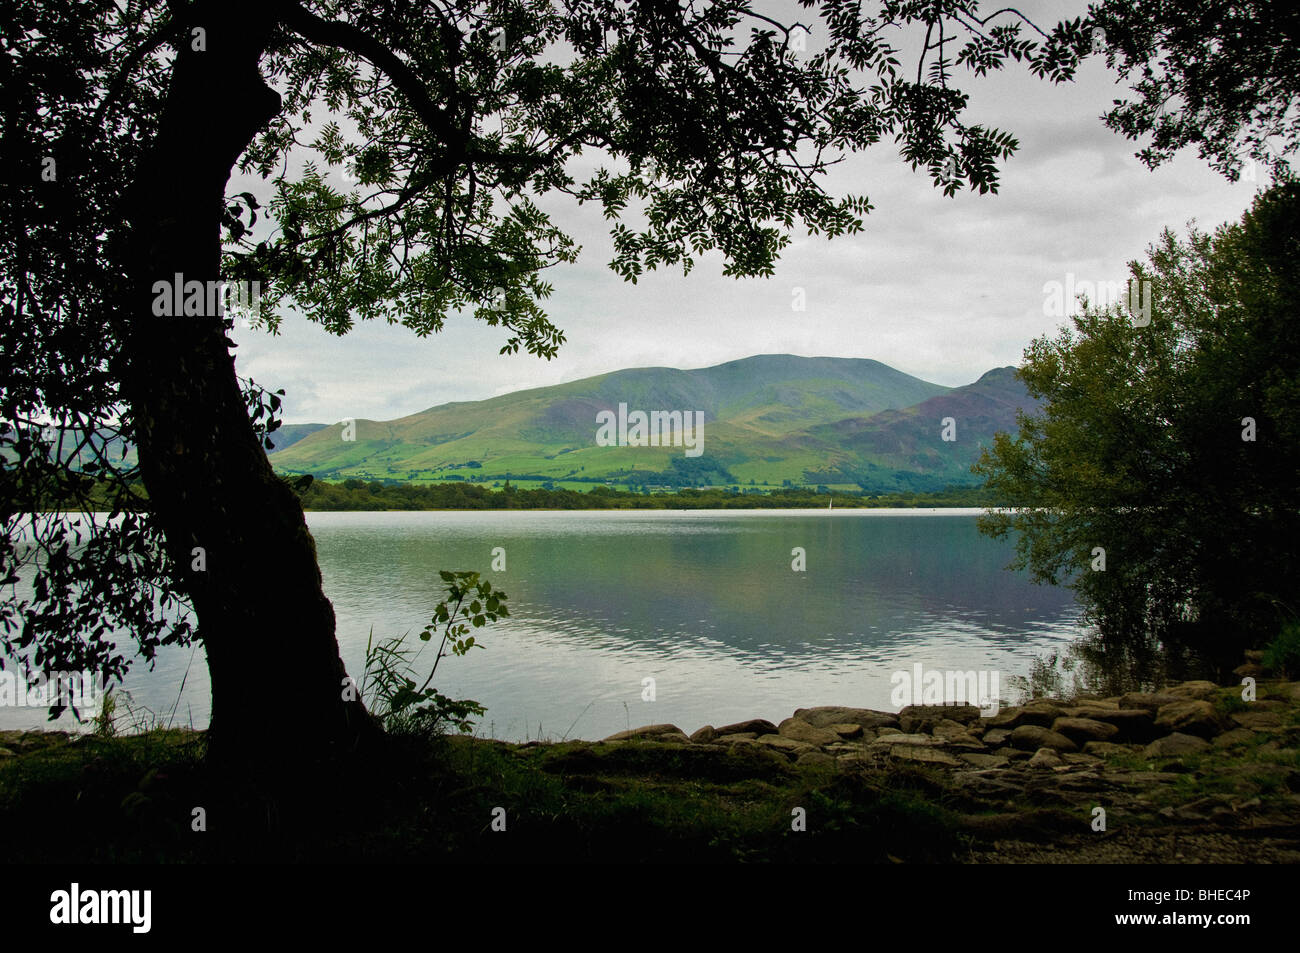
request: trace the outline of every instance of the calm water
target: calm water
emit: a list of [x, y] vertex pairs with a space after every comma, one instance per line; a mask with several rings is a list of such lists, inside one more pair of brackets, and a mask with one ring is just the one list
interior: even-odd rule
[[[446, 695], [476, 699], [488, 708], [480, 733], [511, 740], [544, 737], [598, 738], [630, 726], [671, 721], [687, 731], [757, 716], [779, 721], [798, 707], [834, 704], [890, 709], [891, 673], [913, 667], [1000, 670], [1005, 698], [1009, 676], [1027, 674], [1032, 657], [1065, 645], [1078, 631], [1078, 610], [1069, 591], [1032, 585], [1025, 576], [1004, 570], [1013, 548], [977, 534], [974, 510], [799, 511], [309, 513], [328, 594], [336, 607], [340, 647], [349, 671], [359, 677], [370, 628], [377, 638], [419, 632], [445, 592], [437, 570], [477, 569], [508, 594], [512, 616], [475, 633], [486, 648], [443, 660], [436, 684]], [[152, 672], [133, 673], [127, 685], [135, 702], [182, 724], [206, 726], [209, 710], [203, 649], [170, 651]], [[43, 724], [43, 712], [0, 707], [0, 728]], [[806, 550], [807, 571], [791, 571], [793, 547]], [[493, 548], [505, 549], [506, 572], [491, 571]], [[433, 659], [436, 641], [420, 657], [421, 681]], [[655, 701], [641, 699], [645, 678], [655, 679]], [[267, 679], [268, 709], [273, 704], [274, 674]]]

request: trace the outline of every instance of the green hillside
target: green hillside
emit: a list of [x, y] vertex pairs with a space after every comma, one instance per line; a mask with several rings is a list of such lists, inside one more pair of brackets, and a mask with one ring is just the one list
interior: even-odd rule
[[[351, 434], [342, 423], [316, 430], [274, 454], [275, 467], [285, 473], [311, 473], [323, 479], [487, 482], [539, 480], [577, 487], [603, 482], [654, 487], [742, 484], [767, 485], [822, 483], [884, 491], [926, 489], [971, 480], [968, 467], [993, 432], [1014, 426], [1015, 410], [1029, 401], [1009, 368], [991, 372], [972, 385], [956, 389], [929, 383], [872, 360], [762, 355], [702, 369], [638, 368], [479, 401], [446, 404], [394, 421], [356, 420]], [[703, 412], [704, 428], [702, 454], [689, 457], [682, 446], [596, 446], [597, 413], [617, 410], [621, 403], [629, 410]], [[957, 418], [957, 442], [940, 441], [940, 419], [946, 416]]]

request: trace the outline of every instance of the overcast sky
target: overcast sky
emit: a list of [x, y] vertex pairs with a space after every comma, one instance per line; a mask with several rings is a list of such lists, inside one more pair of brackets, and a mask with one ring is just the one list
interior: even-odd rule
[[[849, 159], [827, 181], [832, 194], [864, 193], [875, 207], [860, 235], [832, 240], [797, 235], [770, 279], [724, 279], [719, 256], [704, 257], [687, 278], [678, 269], [649, 274], [632, 286], [607, 269], [613, 250], [599, 208], [553, 200], [544, 205], [584, 249], [579, 263], [547, 272], [555, 291], [544, 307], [568, 338], [555, 360], [497, 354], [507, 335], [470, 317], [449, 319], [443, 332], [421, 340], [404, 328], [365, 322], [341, 339], [290, 312], [278, 336], [238, 327], [238, 371], [286, 394], [286, 422], [332, 422], [345, 418], [392, 419], [450, 401], [481, 399], [519, 389], [554, 384], [629, 367], [698, 368], [761, 353], [872, 358], [932, 382], [953, 386], [971, 382], [990, 368], [1018, 363], [1027, 343], [1064, 322], [1044, 312], [1044, 285], [1051, 281], [1123, 281], [1129, 261], [1141, 257], [1166, 225], [1181, 233], [1190, 219], [1205, 229], [1238, 218], [1264, 181], [1228, 183], [1189, 151], [1155, 172], [1147, 170], [1133, 155], [1138, 146], [1105, 129], [1099, 117], [1125, 90], [1095, 57], [1072, 84], [1055, 86], [1015, 67], [982, 80], [958, 72], [957, 84], [972, 96], [966, 120], [995, 126], [1016, 135], [1022, 147], [1003, 168], [999, 194], [942, 196], [923, 169], [910, 171], [891, 141]], [[1034, 3], [1022, 8], [1042, 26], [1083, 13], [1084, 3]], [[792, 310], [795, 288], [804, 289], [806, 311]]]

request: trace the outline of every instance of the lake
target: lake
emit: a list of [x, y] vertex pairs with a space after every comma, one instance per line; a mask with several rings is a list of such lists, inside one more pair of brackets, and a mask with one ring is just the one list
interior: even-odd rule
[[[1033, 657], [1060, 649], [1080, 633], [1080, 612], [1069, 590], [1030, 584], [1027, 575], [1006, 571], [1014, 547], [978, 535], [974, 510], [699, 511], [309, 512], [328, 595], [335, 605], [341, 652], [350, 673], [359, 678], [371, 627], [376, 639], [406, 634], [420, 647], [421, 682], [438, 646], [415, 639], [446, 592], [438, 570], [478, 570], [507, 595], [511, 617], [474, 632], [484, 649], [442, 660], [435, 686], [450, 697], [475, 699], [488, 708], [478, 733], [508, 740], [598, 738], [628, 727], [669, 721], [686, 731], [756, 717], [779, 721], [799, 707], [836, 704], [893, 710], [891, 678], [895, 672], [938, 669], [999, 671], [1003, 698], [1013, 697], [1009, 678], [1028, 674]], [[126, 685], [135, 703], [179, 724], [206, 727], [210, 705], [202, 647], [165, 651], [153, 672], [133, 671]], [[0, 729], [45, 725], [44, 710], [0, 708]], [[266, 678], [268, 712], [274, 705], [275, 679], [294, 673], [264, 673], [250, 660], [250, 677]], [[505, 572], [492, 571], [493, 549], [504, 549]], [[804, 551], [805, 571], [792, 570], [796, 546]]]

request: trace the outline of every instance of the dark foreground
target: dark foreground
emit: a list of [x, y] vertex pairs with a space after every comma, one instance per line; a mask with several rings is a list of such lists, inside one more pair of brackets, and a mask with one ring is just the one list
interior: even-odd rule
[[975, 708], [908, 708], [897, 715], [850, 708], [803, 709], [777, 726], [761, 721], [696, 732], [690, 740], [670, 725], [637, 729], [607, 741], [515, 744], [463, 737], [399, 738], [382, 757], [268, 785], [214, 770], [205, 760], [205, 734], [176, 730], [117, 736], [0, 732], [0, 824], [6, 832], [6, 862], [419, 861], [596, 862], [860, 861], [890, 863], [1292, 863], [1300, 861], [1300, 682], [1261, 683], [1257, 701], [1242, 701], [1241, 690], [1192, 681], [1154, 694], [1058, 702], [1039, 700], [986, 719]]

